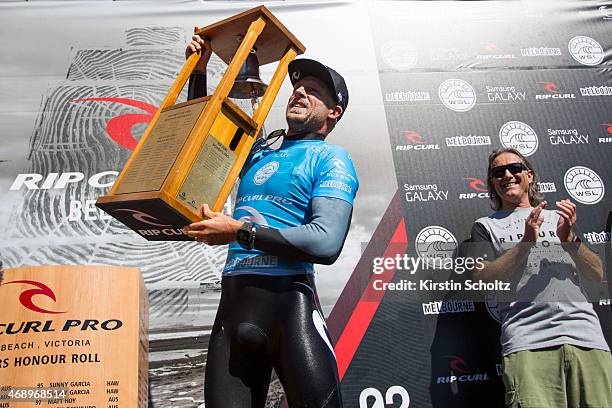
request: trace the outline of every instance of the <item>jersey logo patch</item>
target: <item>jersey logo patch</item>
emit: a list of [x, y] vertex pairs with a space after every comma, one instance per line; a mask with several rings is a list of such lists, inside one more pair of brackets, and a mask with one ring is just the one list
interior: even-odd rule
[[278, 170], [279, 166], [279, 162], [275, 161], [271, 161], [273, 162], [268, 163], [258, 170], [254, 176], [253, 180], [256, 185], [261, 185], [268, 181], [273, 174]]

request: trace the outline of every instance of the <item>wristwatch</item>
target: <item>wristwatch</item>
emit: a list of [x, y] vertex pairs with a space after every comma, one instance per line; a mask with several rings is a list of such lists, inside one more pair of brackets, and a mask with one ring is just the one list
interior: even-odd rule
[[237, 232], [237, 241], [239, 245], [246, 249], [254, 249], [255, 238], [256, 232], [256, 225], [251, 222], [244, 222]]

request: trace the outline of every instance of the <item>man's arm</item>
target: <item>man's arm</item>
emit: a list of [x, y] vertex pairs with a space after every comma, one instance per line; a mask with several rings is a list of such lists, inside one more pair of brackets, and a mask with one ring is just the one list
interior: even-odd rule
[[577, 270], [587, 279], [592, 281], [599, 282], [603, 281], [603, 265], [599, 256], [586, 245], [575, 239], [576, 236], [573, 231], [573, 227], [577, 222], [576, 205], [569, 200], [562, 200], [556, 203], [559, 220], [557, 226], [557, 235], [562, 243], [562, 247], [569, 253], [576, 265]]
[[334, 263], [342, 250], [350, 225], [352, 213], [352, 206], [347, 202], [338, 198], [322, 197], [315, 197], [312, 201], [312, 217], [309, 223], [301, 226], [281, 229], [261, 228], [257, 229], [254, 248], [270, 254], [284, 256], [303, 261], [328, 265]]
[[[536, 243], [540, 227], [544, 221], [544, 217], [541, 213], [547, 202], [542, 202], [532, 210], [525, 221], [525, 228], [522, 240], [510, 249], [493, 261], [482, 261], [483, 267], [473, 269], [473, 279], [478, 279], [484, 281], [493, 281], [497, 279], [509, 282], [517, 273], [521, 273], [524, 269], [526, 261], [532, 248]], [[491, 238], [486, 232], [483, 227], [476, 223], [472, 230], [472, 245], [482, 245], [477, 242], [492, 242]]]
[[[280, 229], [257, 227], [254, 243], [254, 248], [272, 255], [276, 255], [302, 261], [325, 264], [332, 264], [339, 256], [349, 230], [352, 213], [352, 206], [347, 202], [341, 199], [325, 197], [314, 197], [311, 204], [311, 219], [307, 224], [300, 226]], [[220, 213], [212, 212], [205, 204], [202, 211], [205, 220], [190, 225], [186, 227], [187, 234], [197, 241], [212, 245], [221, 245], [236, 241], [237, 232], [244, 223]]]
[[491, 238], [488, 233], [481, 224], [475, 223], [472, 228], [470, 244], [473, 247], [472, 254], [480, 256], [485, 256], [490, 260], [485, 260], [480, 263], [484, 266], [474, 268], [472, 272], [473, 279], [487, 282], [496, 280], [509, 281], [514, 275], [523, 271], [525, 262], [535, 242], [520, 242], [515, 246], [496, 259], [494, 252], [490, 246]]
[[[201, 52], [203, 53], [189, 79], [188, 88], [188, 100], [199, 98], [207, 95], [207, 78], [206, 73], [207, 65], [212, 53], [212, 49], [209, 41], [204, 39], [195, 33], [192, 37], [192, 41], [187, 46], [185, 52], [186, 60], [195, 52]], [[194, 29], [194, 33], [198, 31], [200, 27], [196, 26]]]

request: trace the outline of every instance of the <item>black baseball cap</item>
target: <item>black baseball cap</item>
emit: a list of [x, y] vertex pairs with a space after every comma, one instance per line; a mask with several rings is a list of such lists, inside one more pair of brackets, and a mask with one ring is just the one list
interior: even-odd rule
[[347, 107], [349, 98], [348, 91], [344, 78], [333, 69], [317, 61], [309, 59], [297, 59], [289, 63], [288, 70], [289, 75], [292, 85], [306, 77], [312, 76], [322, 81], [330, 91], [334, 98], [336, 104], [342, 108], [344, 113]]

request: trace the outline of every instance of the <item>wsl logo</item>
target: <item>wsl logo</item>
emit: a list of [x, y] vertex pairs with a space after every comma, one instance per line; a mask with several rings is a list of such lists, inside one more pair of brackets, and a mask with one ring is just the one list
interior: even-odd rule
[[596, 172], [584, 166], [576, 166], [569, 169], [565, 174], [564, 179], [565, 187], [570, 196], [580, 203], [588, 205], [594, 205], [601, 201], [605, 193], [605, 188], [602, 180]]
[[473, 87], [465, 81], [460, 79], [448, 79], [441, 84], [438, 91], [439, 97], [445, 107], [457, 112], [465, 112], [470, 110], [476, 103], [476, 93]]
[[261, 185], [268, 181], [273, 174], [275, 174], [279, 167], [279, 162], [275, 161], [271, 161], [273, 162], [268, 163], [258, 170], [254, 176], [253, 180], [256, 185]]
[[600, 64], [603, 60], [604, 56], [604, 51], [601, 45], [594, 39], [587, 36], [576, 36], [569, 41], [568, 48], [571, 55], [576, 61], [584, 65], [593, 66]]
[[37, 289], [29, 289], [25, 290], [20, 294], [19, 299], [20, 303], [26, 308], [37, 313], [50, 314], [58, 314], [67, 313], [64, 311], [53, 311], [42, 308], [35, 304], [33, 300], [34, 296], [44, 296], [50, 299], [54, 302], [57, 302], [56, 296], [52, 289], [43, 283], [31, 280], [18, 280], [16, 281], [5, 282], [4, 285], [13, 284], [24, 284], [33, 286]]
[[416, 244], [416, 249], [419, 257], [426, 258], [441, 258], [445, 259], [452, 258], [458, 246], [458, 242], [452, 233], [445, 228], [438, 226], [430, 226], [421, 230], [417, 235], [415, 240]]
[[501, 144], [506, 148], [512, 148], [516, 149], [525, 156], [530, 156], [538, 149], [538, 139], [534, 130], [528, 125], [519, 121], [511, 121], [504, 124], [499, 131], [499, 136]]

